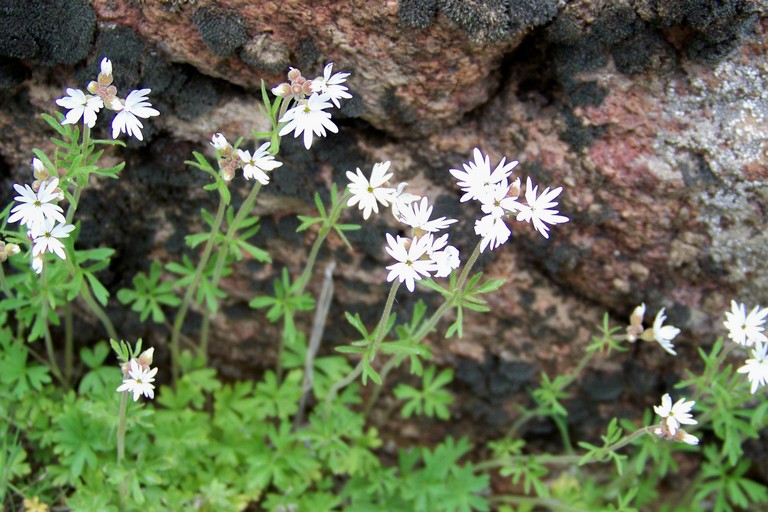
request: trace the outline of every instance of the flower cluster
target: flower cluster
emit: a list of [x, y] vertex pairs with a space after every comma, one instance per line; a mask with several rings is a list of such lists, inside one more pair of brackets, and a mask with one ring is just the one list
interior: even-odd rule
[[155, 387], [152, 383], [158, 370], [157, 368], [151, 368], [153, 358], [154, 348], [150, 348], [140, 354], [138, 358], [134, 358], [122, 365], [123, 381], [121, 385], [115, 390], [118, 392], [126, 392], [133, 393], [133, 400], [136, 401], [142, 395], [153, 400]]
[[351, 195], [346, 206], [357, 206], [363, 213], [363, 218], [368, 219], [372, 212], [379, 213], [379, 205], [391, 208], [393, 216], [407, 228], [410, 236], [406, 237], [386, 235], [387, 243], [386, 251], [395, 259], [396, 263], [387, 267], [389, 272], [387, 279], [390, 283], [396, 279], [405, 283], [409, 291], [414, 291], [415, 281], [429, 276], [446, 277], [460, 265], [459, 250], [448, 244], [448, 234], [436, 235], [441, 231], [458, 221], [442, 217], [431, 219], [433, 208], [427, 198], [405, 192], [406, 183], [401, 183], [395, 188], [387, 186], [393, 175], [389, 170], [390, 162], [382, 162], [374, 165], [370, 178], [366, 178], [359, 168], [353, 173], [348, 171], [346, 175], [350, 181], [348, 188]]
[[309, 80], [302, 76], [301, 71], [295, 68], [290, 68], [288, 75], [289, 81], [281, 84], [272, 89], [274, 95], [286, 100], [286, 106], [292, 101], [296, 103], [279, 118], [279, 123], [284, 125], [279, 132], [280, 137], [292, 132], [296, 138], [303, 133], [303, 142], [306, 149], [310, 149], [314, 136], [326, 137], [326, 130], [334, 133], [338, 133], [338, 128], [331, 119], [331, 114], [326, 111], [333, 106], [340, 108], [340, 99], [348, 99], [352, 97], [344, 83], [350, 73], [341, 72], [332, 74], [333, 62], [325, 66], [323, 75], [318, 77], [313, 80]]
[[699, 444], [699, 440], [694, 436], [689, 434], [682, 429], [680, 425], [693, 425], [697, 424], [690, 412], [695, 404], [695, 401], [686, 401], [683, 397], [673, 405], [669, 394], [663, 394], [660, 406], [654, 406], [654, 410], [662, 419], [659, 425], [652, 428], [653, 433], [659, 437], [669, 440], [673, 440], [693, 445]]
[[628, 341], [634, 342], [638, 339], [645, 341], [657, 341], [663, 349], [672, 355], [676, 355], [672, 341], [680, 332], [680, 329], [670, 325], [663, 325], [666, 319], [665, 308], [661, 308], [658, 312], [651, 328], [644, 329], [642, 323], [646, 308], [644, 303], [635, 308], [630, 317], [630, 324], [626, 330], [626, 337]]
[[535, 229], [545, 238], [549, 238], [549, 225], [568, 222], [569, 218], [559, 214], [555, 199], [562, 191], [562, 186], [551, 190], [547, 186], [540, 195], [536, 186], [529, 176], [526, 181], [525, 202], [518, 201], [521, 185], [520, 179], [510, 180], [512, 173], [519, 161], [506, 162], [506, 157], [502, 159], [496, 167], [492, 168], [490, 158], [475, 147], [473, 154], [474, 160], [463, 164], [463, 170], [451, 168], [450, 173], [456, 178], [458, 186], [464, 193], [460, 199], [461, 203], [471, 200], [478, 201], [485, 216], [475, 221], [475, 233], [481, 237], [481, 253], [489, 246], [492, 251], [509, 240], [511, 232], [503, 219], [514, 214], [517, 220], [532, 223]]
[[[18, 222], [27, 229], [27, 235], [32, 245], [32, 267], [38, 274], [42, 271], [45, 255], [48, 251], [55, 254], [62, 259], [66, 259], [65, 247], [61, 239], [68, 238], [70, 233], [75, 229], [74, 225], [67, 223], [61, 207], [57, 203], [65, 197], [59, 186], [59, 178], [50, 176], [48, 171], [40, 160], [33, 158], [32, 165], [36, 180], [31, 185], [13, 185], [18, 194], [14, 199], [19, 203], [12, 208], [8, 223]], [[6, 257], [19, 252], [18, 247], [13, 244], [4, 247], [3, 256]]]
[[751, 393], [755, 394], [759, 387], [768, 385], [768, 339], [764, 333], [766, 317], [768, 317], [768, 308], [762, 308], [756, 305], [747, 315], [745, 304], [739, 304], [731, 300], [731, 311], [725, 313], [724, 325], [728, 331], [728, 337], [736, 344], [750, 348], [752, 358], [746, 360], [744, 365], [737, 370], [738, 373], [746, 373], [751, 386]]
[[152, 91], [148, 89], [133, 90], [124, 99], [117, 96], [117, 88], [113, 85], [112, 66], [111, 61], [105, 57], [101, 62], [99, 74], [96, 81], [90, 82], [87, 87], [88, 95], [79, 89], [67, 88], [67, 96], [57, 99], [56, 103], [68, 110], [62, 124], [76, 124], [82, 119], [83, 123], [91, 129], [95, 125], [98, 112], [103, 108], [117, 112], [112, 121], [112, 137], [116, 138], [122, 132], [139, 140], [143, 140], [142, 130], [143, 126], [139, 118], [145, 119], [154, 116], [158, 116], [159, 112], [153, 108], [146, 96]]
[[230, 182], [233, 178], [237, 169], [242, 167], [244, 178], [249, 179], [255, 179], [264, 186], [270, 182], [267, 172], [284, 165], [278, 161], [269, 152], [270, 142], [265, 142], [252, 153], [244, 150], [235, 150], [221, 133], [215, 133], [212, 138], [211, 144], [216, 150], [219, 157], [219, 165], [223, 179]]

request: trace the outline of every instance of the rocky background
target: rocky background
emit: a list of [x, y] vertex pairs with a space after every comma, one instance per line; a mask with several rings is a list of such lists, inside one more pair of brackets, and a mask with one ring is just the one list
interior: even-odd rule
[[[279, 0], [60, 0], [44, 1], [0, 0], [0, 203], [12, 201], [11, 183], [28, 181], [32, 147], [51, 149], [50, 134], [37, 114], [52, 111], [67, 86], [84, 88], [105, 55], [112, 60], [118, 89], [148, 87], [161, 116], [147, 121], [144, 144], [133, 141], [110, 157], [128, 161], [119, 182], [100, 182], [87, 193], [80, 211], [81, 246], [108, 245], [118, 251], [103, 280], [113, 292], [129, 285], [133, 275], [154, 260], [172, 261], [187, 251], [182, 236], [200, 229], [199, 208], [214, 209], [213, 196], [201, 190], [206, 176], [183, 164], [195, 150], [208, 152], [211, 134], [222, 131], [231, 141], [264, 125], [258, 110], [262, 78], [270, 88], [283, 80], [289, 65], [316, 77], [327, 62], [352, 73], [348, 83], [355, 97], [336, 114], [341, 134], [316, 141], [309, 153], [297, 141], [285, 139], [279, 158], [285, 162], [258, 203], [263, 228], [254, 241], [274, 254], [272, 267], [246, 261], [225, 283], [230, 295], [215, 321], [212, 360], [226, 377], [247, 377], [273, 364], [276, 342], [262, 312], [248, 309], [247, 301], [266, 290], [284, 265], [297, 274], [312, 240], [296, 234], [296, 214], [311, 212], [314, 191], [326, 194], [331, 180], [344, 185], [344, 172], [359, 167], [367, 173], [375, 161], [391, 160], [398, 181], [409, 181], [413, 193], [430, 195], [438, 214], [461, 218], [453, 238], [466, 256], [474, 246], [473, 207], [461, 204], [449, 170], [468, 160], [475, 146], [490, 154], [494, 165], [503, 156], [521, 161], [517, 171], [544, 186], [564, 186], [560, 209], [572, 222], [556, 227], [547, 241], [526, 224], [514, 224], [511, 241], [479, 262], [488, 276], [505, 278], [508, 284], [490, 298], [491, 314], [468, 316], [462, 339], [428, 338], [439, 365], [455, 367], [458, 403], [450, 431], [495, 434], [515, 416], [514, 403], [527, 404], [525, 391], [544, 369], [551, 375], [573, 367], [606, 310], [616, 324], [625, 324], [632, 307], [645, 301], [651, 315], [666, 306], [670, 323], [682, 328], [676, 359], [652, 344], [637, 344], [631, 351], [594, 363], [580, 382], [570, 406], [575, 437], [603, 427], [605, 418], [651, 406], [695, 360], [696, 349], [725, 334], [721, 321], [731, 299], [768, 306], [768, 166], [768, 5], [756, 0]], [[384, 234], [397, 228], [389, 216], [378, 216], [351, 237], [358, 250], [352, 254], [333, 238], [320, 263], [336, 259], [336, 291], [324, 349], [352, 339], [340, 313], [347, 307], [372, 323], [386, 296]], [[168, 337], [166, 326], [142, 323], [113, 300], [109, 310], [123, 336], [162, 347]], [[94, 320], [79, 318], [82, 344], [102, 337]], [[398, 312], [404, 316], [415, 299], [402, 292]], [[192, 317], [184, 331], [194, 338], [200, 317]], [[231, 186], [243, 198], [247, 187], [240, 177]], [[349, 212], [349, 222], [363, 222], [358, 212]], [[418, 294], [431, 305], [435, 296]]]

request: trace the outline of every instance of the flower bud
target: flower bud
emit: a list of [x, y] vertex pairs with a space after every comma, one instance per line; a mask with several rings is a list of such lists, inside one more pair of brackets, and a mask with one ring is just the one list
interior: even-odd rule
[[521, 188], [521, 181], [519, 177], [514, 180], [508, 189], [507, 196], [515, 199], [519, 196]]
[[111, 61], [107, 58], [106, 57], [102, 59], [100, 66], [101, 71], [100, 75], [110, 76], [111, 78], [112, 72], [112, 66]]
[[33, 170], [33, 174], [36, 179], [44, 180], [48, 177], [48, 173], [44, 166], [43, 162], [36, 158], [33, 158], [31, 163]]
[[294, 81], [302, 76], [300, 70], [291, 67], [287, 75], [287, 76], [290, 81]]
[[141, 366], [147, 368], [148, 370], [151, 365], [153, 361], [154, 346], [142, 352], [139, 356], [138, 361]]
[[217, 133], [212, 136], [211, 144], [216, 150], [220, 151], [224, 151], [230, 145], [225, 137], [221, 133]]
[[97, 92], [101, 86], [100, 85], [97, 81], [91, 81], [87, 86], [87, 91], [91, 94], [97, 94]]
[[274, 88], [270, 91], [277, 97], [285, 97], [291, 94], [291, 88], [290, 84], [286, 83], [282, 83]]

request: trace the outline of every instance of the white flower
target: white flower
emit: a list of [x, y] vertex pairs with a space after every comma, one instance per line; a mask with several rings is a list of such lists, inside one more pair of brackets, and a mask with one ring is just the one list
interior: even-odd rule
[[41, 185], [37, 192], [34, 192], [32, 188], [25, 184], [24, 187], [14, 183], [14, 188], [20, 195], [13, 198], [20, 203], [11, 210], [11, 215], [8, 219], [9, 224], [19, 221], [22, 225], [26, 226], [33, 231], [42, 227], [47, 219], [57, 220], [61, 222], [65, 221], [62, 208], [51, 202], [59, 199], [59, 194], [56, 190], [60, 181], [56, 178], [46, 185]]
[[217, 133], [212, 136], [211, 144], [216, 150], [223, 151], [230, 146], [227, 140], [222, 133]]
[[141, 132], [143, 126], [138, 118], [147, 118], [160, 115], [158, 110], [152, 108], [146, 96], [151, 92], [151, 89], [143, 89], [131, 91], [124, 101], [120, 101], [120, 110], [114, 118], [112, 122], [112, 137], [115, 138], [122, 132], [139, 140], [143, 140], [143, 136]]
[[297, 105], [287, 111], [278, 122], [287, 124], [280, 130], [279, 135], [283, 136], [293, 131], [294, 137], [298, 137], [303, 131], [303, 141], [306, 149], [310, 149], [313, 139], [313, 135], [326, 136], [326, 129], [334, 133], [338, 133], [338, 128], [331, 120], [331, 115], [323, 110], [331, 107], [330, 99], [330, 95], [313, 93], [307, 100], [303, 100]]
[[674, 345], [670, 342], [680, 333], [680, 329], [670, 325], [663, 326], [663, 324], [666, 319], [666, 315], [664, 314], [665, 308], [662, 308], [657, 314], [655, 318], [652, 330], [653, 338], [661, 345], [664, 350], [673, 355], [677, 355], [674, 349]]
[[446, 246], [444, 249], [430, 253], [430, 257], [436, 266], [435, 277], [447, 277], [455, 269], [459, 267], [460, 263], [460, 254], [457, 248], [453, 246]]
[[78, 89], [67, 88], [67, 92], [68, 96], [55, 100], [57, 104], [69, 110], [66, 115], [62, 124], [75, 124], [82, 118], [85, 125], [91, 128], [95, 125], [98, 111], [104, 106], [102, 101], [98, 96], [87, 95], [82, 91]]
[[346, 175], [350, 182], [348, 189], [352, 195], [348, 201], [346, 206], [353, 206], [357, 203], [360, 210], [363, 210], [363, 215], [364, 219], [368, 219], [372, 211], [378, 213], [378, 203], [385, 207], [389, 206], [392, 200], [395, 189], [382, 186], [392, 177], [393, 173], [387, 173], [390, 165], [390, 161], [375, 164], [372, 171], [370, 180], [365, 177], [358, 167], [355, 174], [347, 170]]
[[508, 185], [506, 177], [501, 182], [487, 187], [486, 192], [482, 199], [482, 203], [481, 208], [484, 213], [496, 217], [500, 217], [519, 210], [521, 205], [516, 201], [517, 196], [511, 196], [507, 193], [513, 188], [519, 191], [520, 181], [518, 177], [512, 185]]
[[489, 246], [492, 251], [503, 244], [509, 239], [511, 232], [504, 221], [502, 217], [496, 217], [492, 215], [486, 215], [480, 219], [476, 220], [474, 229], [476, 234], [482, 237], [481, 242], [481, 253]]
[[251, 155], [248, 151], [238, 150], [238, 154], [240, 158], [244, 163], [243, 169], [245, 179], [253, 178], [263, 185], [269, 184], [269, 177], [265, 171], [270, 171], [278, 167], [282, 166], [282, 162], [276, 161], [273, 155], [268, 153], [270, 142], [265, 142]]
[[416, 237], [410, 240], [399, 236], [395, 239], [388, 232], [386, 236], [388, 244], [386, 250], [398, 263], [385, 267], [390, 271], [386, 280], [390, 282], [397, 278], [401, 283], [405, 281], [407, 289], [413, 293], [416, 281], [429, 276], [436, 268], [436, 264], [430, 259], [423, 259], [432, 244], [432, 236]]
[[43, 267], [45, 258], [45, 254], [43, 253], [37, 255], [33, 255], [31, 261], [31, 268], [39, 275], [42, 271]]
[[460, 198], [460, 202], [464, 202], [472, 199], [478, 200], [482, 202], [492, 186], [502, 182], [508, 178], [518, 164], [515, 160], [507, 164], [504, 157], [495, 169], [491, 172], [490, 157], [483, 155], [479, 149], [475, 148], [473, 153], [474, 161], [463, 164], [464, 171], [456, 169], [451, 169], [450, 172], [457, 180], [457, 185], [466, 193]]
[[654, 410], [658, 415], [662, 417], [662, 423], [668, 427], [673, 436], [681, 424], [690, 425], [698, 424], [693, 418], [690, 412], [695, 404], [695, 401], [686, 401], [683, 397], [673, 405], [669, 394], [664, 394], [662, 398], [661, 406], [654, 406]]
[[132, 392], [134, 401], [138, 400], [139, 396], [143, 395], [150, 399], [154, 398], [154, 385], [152, 383], [158, 370], [157, 368], [150, 369], [142, 367], [135, 358], [130, 361], [130, 369], [128, 373], [128, 377], [124, 379], [122, 385], [117, 388], [116, 392]]
[[69, 237], [69, 233], [75, 229], [74, 225], [62, 223], [57, 224], [51, 219], [47, 219], [43, 227], [37, 232], [33, 231], [34, 243], [32, 252], [33, 256], [41, 255], [47, 252], [52, 252], [62, 259], [66, 259], [66, 255], [64, 251], [64, 246], [60, 239]]
[[760, 386], [768, 385], [768, 343], [764, 343], [757, 341], [751, 351], [752, 355], [751, 359], [746, 360], [744, 365], [737, 370], [738, 373], [748, 373], [747, 377], [751, 384], [751, 393], [754, 394]]
[[694, 436], [689, 434], [684, 430], [682, 428], [672, 429], [666, 424], [662, 423], [662, 424], [655, 426], [652, 430], [655, 435], [666, 440], [672, 440], [685, 443], [691, 445], [699, 445], [699, 439]]
[[433, 233], [446, 228], [457, 221], [456, 219], [449, 219], [442, 217], [433, 220], [429, 220], [434, 207], [429, 205], [427, 197], [423, 197], [420, 202], [415, 202], [399, 212], [401, 216], [397, 219], [418, 231]]
[[106, 77], [112, 76], [112, 64], [110, 60], [108, 58], [104, 57], [101, 62], [100, 65], [100, 74], [105, 76]]
[[728, 335], [735, 343], [746, 346], [750, 346], [757, 342], [767, 343], [768, 339], [763, 333], [764, 329], [764, 323], [768, 314], [768, 308], [760, 309], [760, 306], [755, 306], [747, 316], [745, 306], [745, 304], [737, 304], [733, 299], [731, 302], [731, 312], [725, 312], [726, 320], [723, 325], [730, 331]]
[[400, 212], [406, 209], [411, 203], [420, 199], [420, 196], [405, 192], [404, 189], [408, 184], [403, 182], [399, 184], [397, 188], [390, 198], [391, 204], [391, 211], [394, 217], [399, 220]]
[[570, 218], [560, 215], [558, 210], [552, 208], [558, 205], [554, 199], [562, 192], [562, 186], [550, 191], [549, 187], [545, 188], [541, 195], [537, 197], [538, 186], [533, 186], [532, 180], [528, 177], [526, 183], [526, 189], [525, 196], [527, 205], [519, 203], [520, 211], [517, 216], [518, 221], [532, 222], [534, 226], [545, 238], [549, 238], [548, 232], [549, 228], [546, 224], [556, 224], [568, 222]]
[[324, 69], [324, 75], [313, 80], [311, 84], [312, 91], [321, 94], [327, 94], [336, 107], [340, 107], [339, 99], [348, 99], [353, 97], [348, 92], [348, 87], [341, 85], [351, 73], [341, 72], [331, 75], [333, 63], [328, 63]]

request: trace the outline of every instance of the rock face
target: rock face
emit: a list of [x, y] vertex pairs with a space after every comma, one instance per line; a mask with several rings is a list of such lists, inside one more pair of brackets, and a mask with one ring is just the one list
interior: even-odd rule
[[[487, 274], [509, 280], [503, 291], [492, 298], [490, 315], [470, 317], [463, 340], [432, 339], [439, 361], [463, 360], [458, 377], [499, 420], [495, 400], [525, 386], [506, 369], [531, 377], [528, 364], [554, 372], [576, 361], [602, 311], [609, 310], [621, 324], [635, 305], [645, 301], [652, 312], [665, 305], [671, 322], [685, 330], [677, 344], [684, 355], [721, 334], [722, 313], [731, 299], [768, 306], [768, 166], [768, 11], [763, 3], [747, 0], [446, 0], [367, 2], [359, 0], [276, 1], [94, 0], [90, 2], [32, 2], [48, 16], [24, 16], [27, 2], [4, 2], [0, 12], [12, 28], [0, 35], [0, 86], [4, 89], [0, 127], [3, 204], [10, 200], [10, 183], [25, 180], [32, 146], [46, 147], [46, 134], [31, 116], [40, 109], [51, 111], [64, 86], [85, 86], [105, 54], [112, 59], [119, 87], [149, 86], [162, 116], [151, 121], [144, 144], [124, 152], [128, 162], [121, 185], [104, 184], [102, 197], [85, 198], [84, 221], [94, 235], [81, 238], [82, 244], [107, 242], [120, 250], [108, 277], [113, 291], [127, 284], [148, 257], [177, 258], [191, 221], [208, 198], [197, 191], [204, 178], [186, 171], [183, 162], [218, 130], [233, 138], [259, 127], [258, 98], [262, 78], [269, 87], [283, 81], [288, 65], [315, 77], [327, 61], [352, 74], [349, 83], [355, 96], [338, 115], [342, 135], [317, 142], [310, 153], [292, 141], [284, 141], [284, 165], [260, 210], [265, 224], [257, 241], [276, 253], [276, 260], [295, 271], [306, 256], [295, 249], [306, 241], [292, 233], [294, 213], [308, 211], [312, 192], [333, 180], [343, 184], [345, 171], [390, 159], [397, 178], [436, 201], [436, 214], [461, 217], [456, 239], [466, 255], [475, 243], [471, 216], [478, 213], [461, 205], [449, 171], [470, 158], [473, 147], [481, 147], [496, 162], [503, 156], [521, 161], [517, 171], [545, 187], [564, 186], [561, 211], [572, 219], [545, 241], [527, 225], [514, 224], [512, 241], [481, 260]], [[255, 293], [268, 288], [277, 270], [252, 264], [228, 282], [232, 295], [217, 319], [216, 356], [224, 372], [254, 358], [254, 347], [270, 345], [260, 316], [243, 306]], [[348, 255], [336, 240], [325, 254], [339, 260], [337, 298], [333, 311], [383, 302], [386, 258], [382, 233], [395, 225], [382, 218], [370, 224], [372, 231], [354, 237], [361, 251]], [[37, 25], [49, 17], [78, 20], [73, 38]], [[165, 331], [124, 318], [127, 331], [162, 340]], [[652, 346], [637, 346], [650, 368], [663, 364]], [[613, 365], [596, 378], [611, 382], [621, 367]], [[343, 327], [330, 327], [330, 338], [346, 338]], [[642, 381], [625, 367], [627, 385]], [[637, 392], [654, 390], [653, 381]], [[109, 197], [109, 210], [98, 203]]]

